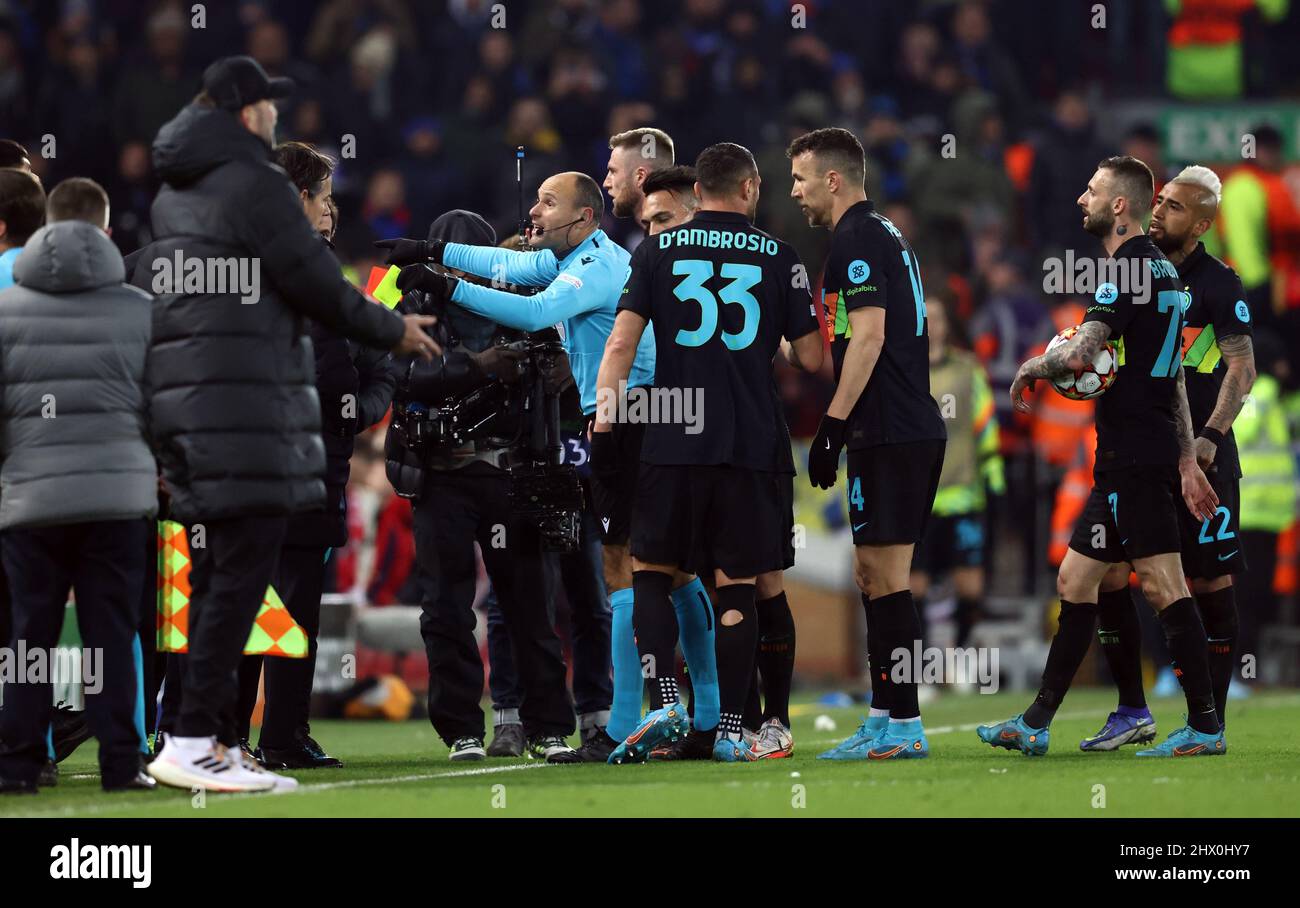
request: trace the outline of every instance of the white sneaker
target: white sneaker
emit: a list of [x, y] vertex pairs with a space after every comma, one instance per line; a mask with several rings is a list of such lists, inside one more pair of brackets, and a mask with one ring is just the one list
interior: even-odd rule
[[790, 730], [784, 726], [780, 719], [774, 716], [768, 719], [759, 730], [756, 740], [751, 748], [756, 756], [761, 759], [776, 759], [792, 757], [793, 753], [793, 740]]
[[267, 772], [261, 775], [246, 771], [238, 760], [232, 761], [228, 750], [212, 738], [181, 738], [165, 734], [164, 747], [147, 768], [148, 773], [159, 783], [184, 790], [203, 789], [216, 792], [238, 792], [269, 791], [276, 785]]
[[759, 732], [751, 730], [747, 728], [742, 728], [742, 741], [746, 747], [752, 750], [757, 742]]
[[227, 748], [226, 753], [232, 760], [236, 762], [241, 770], [256, 777], [272, 780], [272, 791], [280, 792], [296, 790], [299, 786], [299, 782], [295, 778], [270, 772], [245, 753], [242, 748]]

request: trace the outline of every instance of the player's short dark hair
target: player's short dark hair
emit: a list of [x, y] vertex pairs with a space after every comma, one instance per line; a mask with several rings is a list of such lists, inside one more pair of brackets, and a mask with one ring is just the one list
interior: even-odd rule
[[49, 223], [72, 220], [83, 221], [101, 227], [105, 224], [109, 210], [109, 197], [103, 187], [92, 179], [81, 177], [74, 177], [63, 180], [49, 192], [46, 208], [46, 218]]
[[590, 207], [593, 211], [593, 220], [597, 222], [603, 217], [604, 209], [604, 197], [601, 187], [588, 175], [574, 172], [575, 200], [579, 208]]
[[695, 168], [687, 165], [677, 165], [669, 168], [654, 171], [645, 178], [641, 187], [643, 195], [647, 196], [658, 191], [668, 191], [676, 195], [681, 194], [693, 197], [693, 187], [698, 178]]
[[1123, 155], [1110, 157], [1100, 161], [1097, 168], [1110, 171], [1114, 176], [1118, 195], [1124, 197], [1140, 211], [1149, 211], [1154, 198], [1154, 177], [1150, 167], [1139, 159], [1131, 156]]
[[20, 168], [25, 165], [30, 167], [30, 156], [24, 146], [12, 139], [1, 139], [0, 144], [0, 168]]
[[15, 246], [24, 245], [33, 233], [42, 225], [45, 216], [46, 196], [38, 180], [30, 173], [14, 168], [2, 168], [0, 172], [0, 220], [6, 223], [5, 241]]
[[274, 158], [276, 163], [285, 170], [296, 189], [300, 191], [306, 190], [313, 198], [322, 191], [324, 181], [332, 175], [335, 165], [333, 158], [320, 152], [309, 144], [296, 141], [289, 141], [279, 144], [274, 150]]
[[851, 131], [836, 126], [814, 130], [798, 137], [792, 141], [786, 151], [787, 157], [791, 159], [805, 153], [811, 153], [825, 170], [836, 170], [851, 182], [860, 183], [865, 181], [865, 154], [862, 144]]
[[[615, 134], [609, 138], [609, 149], [627, 149], [634, 150], [641, 154], [647, 167], [657, 169], [673, 166], [675, 161], [675, 147], [671, 138], [665, 131], [652, 127], [640, 127]], [[643, 150], [650, 147], [653, 152], [647, 156]], [[651, 143], [644, 142], [647, 135], [653, 139]]]
[[723, 142], [706, 147], [698, 156], [695, 165], [698, 180], [703, 192], [713, 196], [727, 196], [737, 193], [743, 181], [758, 176], [758, 169], [752, 153], [745, 147], [735, 143]]

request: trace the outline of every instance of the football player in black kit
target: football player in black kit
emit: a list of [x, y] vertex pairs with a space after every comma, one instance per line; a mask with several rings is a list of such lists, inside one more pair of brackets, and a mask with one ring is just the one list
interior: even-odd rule
[[1181, 563], [1180, 497], [1198, 522], [1214, 517], [1219, 500], [1197, 461], [1181, 353], [1182, 319], [1190, 301], [1176, 270], [1142, 229], [1154, 192], [1154, 180], [1147, 164], [1126, 155], [1102, 160], [1079, 200], [1085, 229], [1100, 239], [1123, 288], [1108, 280], [1097, 287], [1083, 324], [1070, 340], [1022, 365], [1010, 390], [1017, 409], [1028, 410], [1021, 394], [1039, 378], [1049, 379], [1082, 367], [1110, 339], [1116, 344], [1120, 366], [1114, 383], [1096, 405], [1097, 446], [1094, 485], [1057, 577], [1061, 611], [1037, 698], [1022, 715], [977, 730], [983, 742], [1034, 756], [1047, 753], [1051, 721], [1089, 647], [1097, 617], [1099, 586], [1112, 565], [1128, 561], [1137, 573], [1145, 597], [1158, 614], [1188, 704], [1187, 724], [1154, 748], [1138, 752], [1140, 756], [1216, 755], [1227, 750], [1212, 691], [1206, 632], [1186, 584]]
[[[666, 728], [681, 709], [672, 672], [655, 672], [655, 666], [673, 666], [678, 630], [669, 594], [674, 577], [683, 572], [713, 571], [717, 589], [715, 637], [721, 713], [713, 758], [725, 762], [748, 762], [758, 758], [742, 738], [742, 715], [751, 680], [759, 633], [755, 597], [755, 577], [784, 567], [787, 514], [783, 513], [781, 487], [794, 466], [772, 379], [772, 360], [779, 348], [794, 366], [813, 372], [820, 368], [824, 352], [805, 272], [792, 248], [752, 226], [761, 181], [751, 152], [737, 144], [721, 143], [707, 148], [697, 157], [695, 192], [701, 203], [692, 221], [650, 237], [634, 251], [617, 318], [598, 373], [595, 433], [611, 430], [620, 383], [626, 380], [636, 345], [649, 324], [657, 345], [655, 393], [700, 395], [703, 431], [674, 420], [646, 425], [632, 521], [634, 628], [641, 659], [666, 706], [662, 723]], [[658, 721], [648, 730], [647, 738], [657, 737]]]
[[[1210, 671], [1218, 720], [1223, 725], [1228, 691], [1232, 676], [1238, 620], [1232, 576], [1247, 569], [1239, 535], [1239, 481], [1241, 474], [1232, 425], [1255, 378], [1251, 315], [1242, 284], [1234, 270], [1206, 251], [1199, 238], [1214, 224], [1221, 192], [1220, 178], [1208, 167], [1190, 166], [1164, 186], [1156, 198], [1149, 236], [1178, 269], [1179, 278], [1191, 298], [1183, 330], [1182, 361], [1198, 462], [1205, 471], [1219, 500], [1213, 519], [1198, 522], [1183, 507], [1178, 509], [1182, 534], [1182, 564], [1208, 637]], [[1083, 751], [1109, 751], [1128, 743], [1142, 743], [1155, 738], [1155, 724], [1145, 701], [1140, 662], [1140, 629], [1129, 587], [1129, 564], [1114, 565], [1102, 581], [1098, 604], [1098, 637], [1119, 692], [1119, 704], [1098, 733], [1080, 743]]]
[[875, 210], [865, 191], [865, 156], [859, 140], [846, 129], [819, 129], [796, 139], [787, 150], [792, 169], [792, 194], [812, 225], [832, 228], [831, 246], [823, 278], [823, 305], [833, 333], [831, 348], [837, 387], [809, 453], [809, 481], [825, 490], [835, 484], [841, 449], [848, 448], [848, 501], [855, 548], [855, 576], [866, 612], [868, 660], [872, 674], [871, 712], [856, 732], [820, 758], [842, 760], [923, 758], [929, 753], [916, 698], [919, 667], [890, 663], [899, 650], [910, 658], [922, 632], [909, 584], [912, 555], [932, 509], [942, 468], [947, 432], [937, 404], [930, 395], [928, 340], [924, 297], [916, 254], [895, 226]]

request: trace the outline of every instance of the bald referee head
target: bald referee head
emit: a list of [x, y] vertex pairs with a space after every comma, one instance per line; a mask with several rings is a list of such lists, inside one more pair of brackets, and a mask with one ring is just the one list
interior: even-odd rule
[[539, 187], [536, 202], [529, 212], [530, 226], [526, 231], [530, 248], [552, 250], [559, 258], [562, 251], [574, 248], [598, 229], [604, 210], [604, 203], [601, 189], [592, 178], [583, 173], [570, 171], [556, 174], [546, 179]]

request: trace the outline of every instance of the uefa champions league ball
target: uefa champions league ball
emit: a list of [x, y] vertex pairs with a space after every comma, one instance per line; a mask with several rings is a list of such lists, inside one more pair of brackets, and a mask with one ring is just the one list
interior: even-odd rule
[[[1113, 384], [1117, 373], [1118, 363], [1114, 344], [1108, 341], [1094, 356], [1092, 362], [1080, 369], [1068, 372], [1050, 380], [1054, 389], [1064, 397], [1074, 400], [1088, 400], [1097, 398]], [[1067, 328], [1054, 337], [1047, 347], [1049, 351], [1068, 341], [1079, 330], [1077, 326]]]

